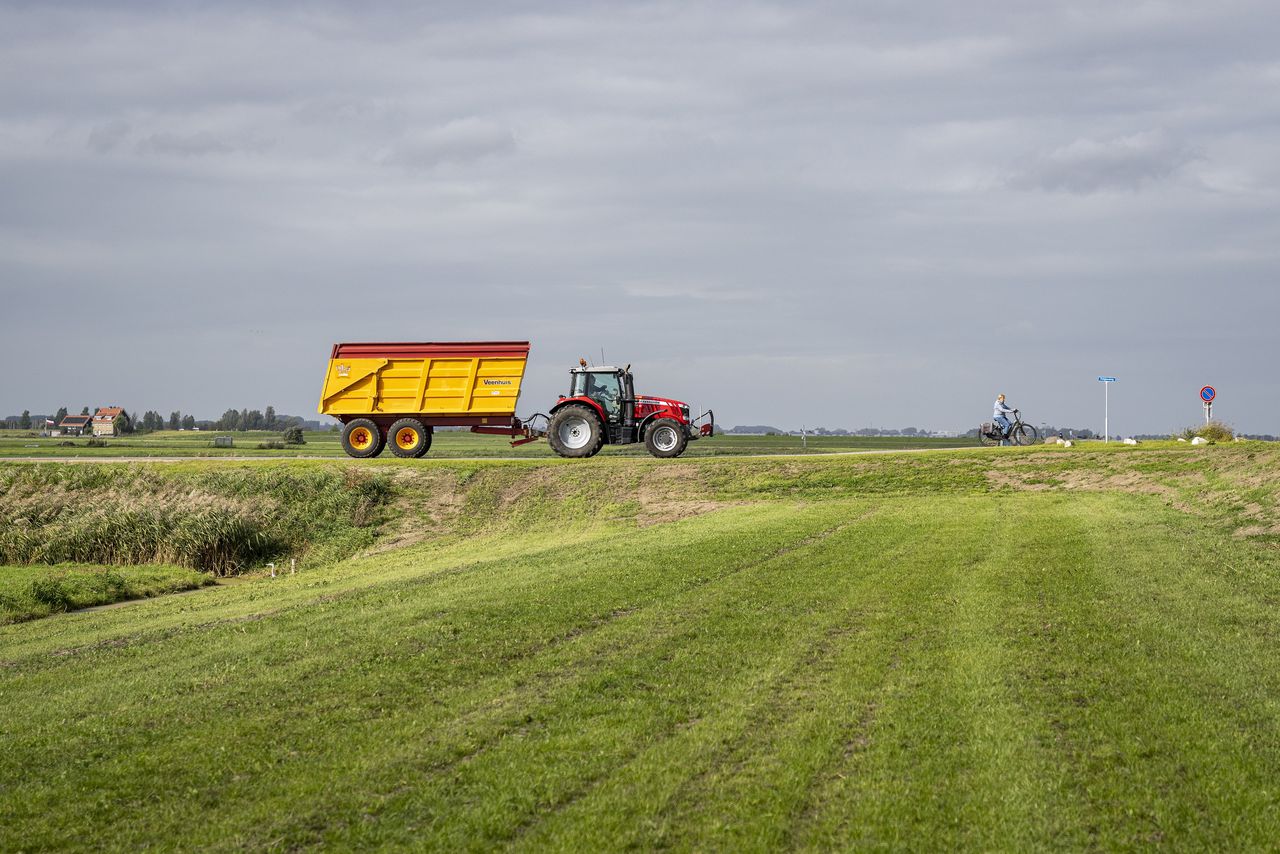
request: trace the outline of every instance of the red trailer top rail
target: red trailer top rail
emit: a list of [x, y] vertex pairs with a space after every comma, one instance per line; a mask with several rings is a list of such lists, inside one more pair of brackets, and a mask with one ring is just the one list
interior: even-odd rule
[[378, 342], [338, 343], [333, 346], [331, 359], [348, 358], [474, 358], [478, 357], [527, 359], [530, 348], [529, 341], [491, 341], [487, 342]]

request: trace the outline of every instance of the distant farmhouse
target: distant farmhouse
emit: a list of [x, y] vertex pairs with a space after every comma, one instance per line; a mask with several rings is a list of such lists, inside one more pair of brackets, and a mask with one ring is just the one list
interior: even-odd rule
[[90, 430], [92, 424], [93, 416], [89, 415], [66, 415], [57, 426], [62, 435], [74, 436], [78, 436], [82, 435]]
[[128, 415], [122, 407], [102, 407], [92, 416], [92, 433], [94, 437], [112, 437], [117, 435], [115, 423], [117, 417], [122, 415], [128, 420]]

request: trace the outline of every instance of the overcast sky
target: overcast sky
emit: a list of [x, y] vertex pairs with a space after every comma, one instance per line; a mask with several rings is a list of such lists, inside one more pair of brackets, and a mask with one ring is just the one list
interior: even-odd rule
[[0, 334], [7, 359], [0, 375], [0, 414], [112, 403], [213, 417], [232, 406], [314, 415], [329, 346], [339, 340], [531, 339], [534, 347], [519, 410], [546, 410], [580, 355], [633, 364], [639, 390], [715, 407], [720, 423], [965, 429], [986, 418], [1000, 390], [1033, 421], [1102, 428], [1102, 373], [1119, 377], [1111, 396], [1113, 433], [1170, 431], [1201, 418], [1196, 392], [1207, 382], [1220, 390], [1215, 413], [1244, 431], [1280, 433], [1280, 12], [1274, 2], [754, 3], [734, 2], [297, 4], [169, 3], [0, 3]]

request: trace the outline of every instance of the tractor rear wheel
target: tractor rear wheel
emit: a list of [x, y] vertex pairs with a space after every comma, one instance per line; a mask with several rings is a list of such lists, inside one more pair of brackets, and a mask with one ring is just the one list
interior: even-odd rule
[[600, 449], [603, 443], [603, 426], [595, 412], [581, 405], [570, 405], [556, 411], [551, 417], [548, 426], [547, 440], [550, 446], [560, 457], [573, 458], [586, 458], [595, 455]]
[[645, 432], [645, 445], [650, 454], [659, 458], [671, 458], [678, 457], [685, 450], [688, 440], [684, 427], [672, 418], [661, 418], [654, 421]]
[[349, 422], [344, 426], [341, 437], [341, 443], [344, 450], [349, 456], [362, 459], [375, 457], [382, 451], [385, 438], [376, 423], [369, 419], [363, 418], [357, 418]]
[[422, 456], [429, 450], [432, 439], [432, 430], [424, 426], [419, 420], [412, 418], [402, 418], [394, 422], [388, 430], [388, 443], [394, 456], [405, 458], [417, 458]]

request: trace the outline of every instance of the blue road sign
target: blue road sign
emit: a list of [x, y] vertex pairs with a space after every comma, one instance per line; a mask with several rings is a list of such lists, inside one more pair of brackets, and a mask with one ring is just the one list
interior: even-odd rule
[[1112, 377], [1106, 377], [1100, 376], [1097, 378], [1099, 382], [1109, 383], [1110, 382], [1116, 382], [1118, 378]]
[[1200, 394], [1201, 399], [1206, 403], [1211, 403], [1216, 396], [1216, 390], [1211, 386], [1207, 386], [1201, 389]]

